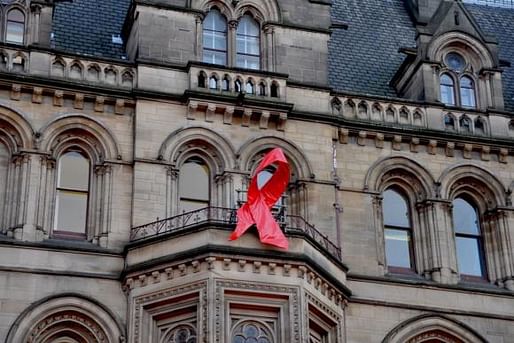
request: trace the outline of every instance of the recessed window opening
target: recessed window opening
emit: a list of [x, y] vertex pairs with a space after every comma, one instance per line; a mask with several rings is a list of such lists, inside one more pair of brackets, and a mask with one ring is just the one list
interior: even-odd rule
[[184, 163], [180, 169], [179, 180], [180, 212], [187, 212], [204, 208], [209, 206], [210, 200], [210, 172], [206, 162], [197, 157], [191, 157]]
[[453, 223], [455, 235], [457, 257], [459, 272], [464, 278], [469, 277], [468, 279], [477, 280], [486, 279], [485, 264], [485, 259], [483, 246], [483, 242], [480, 224], [480, 220], [477, 209], [465, 197], [458, 197], [453, 202]]
[[259, 25], [250, 14], [245, 14], [240, 20], [237, 28], [236, 47], [237, 45], [236, 62], [236, 66], [241, 68], [252, 69], [260, 69], [260, 30]]
[[203, 62], [222, 65], [227, 65], [227, 23], [226, 19], [219, 10], [214, 8], [208, 14], [204, 19], [203, 28]]
[[17, 9], [13, 9], [8, 12], [7, 17], [6, 31], [6, 35], [5, 39], [7, 43], [23, 44], [24, 40], [25, 22], [25, 16], [23, 12]]
[[384, 229], [385, 245], [386, 261], [388, 270], [393, 272], [414, 271], [414, 265], [411, 218], [408, 202], [399, 192], [393, 189], [388, 189], [383, 194], [383, 209]]
[[90, 174], [90, 161], [80, 150], [70, 150], [62, 155], [58, 161], [58, 176], [57, 185], [56, 208], [54, 227], [54, 234], [71, 238], [85, 238], [86, 234], [89, 192]]

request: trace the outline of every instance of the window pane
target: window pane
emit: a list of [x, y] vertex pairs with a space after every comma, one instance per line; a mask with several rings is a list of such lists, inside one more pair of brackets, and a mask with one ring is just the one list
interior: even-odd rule
[[467, 107], [474, 107], [476, 106], [475, 97], [475, 93], [474, 88], [467, 88], [461, 87], [461, 96], [462, 106]]
[[466, 63], [464, 59], [460, 54], [453, 52], [451, 52], [446, 55], [445, 61], [449, 68], [457, 72], [461, 72], [465, 69]]
[[88, 190], [89, 182], [89, 168], [90, 170], [89, 161], [84, 156], [77, 152], [68, 152], [61, 156], [59, 160], [59, 179], [58, 188], [65, 188], [86, 191]]
[[447, 105], [455, 105], [454, 94], [454, 90], [453, 86], [449, 86], [441, 85], [441, 102]]
[[56, 211], [56, 217], [55, 230], [72, 232], [77, 233], [85, 233], [87, 209], [87, 193], [64, 191], [60, 190], [57, 194]]
[[236, 59], [237, 67], [249, 69], [260, 69], [260, 66], [259, 57], [250, 56], [246, 55], [237, 55], [237, 61]]
[[386, 257], [387, 265], [396, 267], [411, 268], [410, 247], [410, 236], [408, 231], [403, 230], [385, 229], [385, 243]]
[[227, 27], [225, 18], [218, 10], [214, 9], [212, 9], [205, 18], [203, 25], [204, 30], [227, 32]]
[[461, 198], [458, 198], [453, 201], [453, 217], [454, 229], [456, 233], [463, 233], [468, 234], [479, 235], [480, 233], [479, 227], [478, 218], [475, 208], [468, 202]]
[[410, 226], [410, 217], [407, 203], [403, 197], [400, 194], [393, 190], [386, 190], [383, 194], [383, 209], [384, 225], [389, 226], [395, 226], [409, 228]]
[[181, 198], [186, 198], [190, 200], [201, 201], [209, 201], [209, 172], [207, 166], [203, 163], [199, 161], [192, 161], [184, 163], [180, 171], [179, 189], [180, 189]]
[[483, 277], [483, 272], [481, 264], [480, 249], [478, 239], [474, 238], [456, 237], [456, 241], [457, 253], [459, 272], [462, 274]]
[[197, 201], [181, 199], [180, 202], [180, 213], [192, 211], [204, 208], [209, 206], [209, 202], [207, 201]]
[[206, 50], [204, 50], [203, 58], [203, 62], [207, 63], [225, 65], [226, 63], [226, 53], [221, 52], [217, 52]]
[[24, 35], [24, 23], [8, 22], [7, 26], [6, 39], [7, 42], [18, 43], [23, 43]]
[[258, 174], [257, 181], [258, 188], [260, 189], [270, 180], [273, 175], [273, 174], [271, 171], [265, 170], [263, 171], [262, 171]]

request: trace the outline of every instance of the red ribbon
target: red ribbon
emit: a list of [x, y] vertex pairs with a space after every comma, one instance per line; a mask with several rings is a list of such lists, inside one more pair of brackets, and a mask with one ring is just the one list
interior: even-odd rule
[[[256, 225], [261, 243], [272, 245], [284, 249], [288, 249], [288, 242], [278, 224], [271, 213], [271, 209], [278, 201], [288, 185], [290, 172], [288, 162], [280, 148], [276, 148], [267, 153], [256, 170], [249, 187], [247, 195], [247, 201], [237, 212], [238, 223], [235, 230], [230, 237], [230, 240], [235, 240], [241, 236], [254, 224]], [[278, 166], [275, 173], [260, 190], [257, 182], [259, 173], [272, 165]]]

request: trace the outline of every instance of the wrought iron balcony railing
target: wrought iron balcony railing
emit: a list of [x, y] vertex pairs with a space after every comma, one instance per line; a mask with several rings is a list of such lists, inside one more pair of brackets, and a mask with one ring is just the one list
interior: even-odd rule
[[[130, 238], [131, 242], [136, 242], [163, 235], [181, 232], [189, 229], [206, 225], [223, 226], [229, 228], [234, 228], [237, 222], [236, 209], [213, 207], [207, 207], [201, 209], [185, 213], [140, 226], [132, 228]], [[299, 216], [289, 215], [283, 215], [283, 213], [277, 213], [276, 218], [286, 235], [302, 235], [313, 241], [331, 255], [339, 260], [342, 258], [341, 252], [341, 248], [335, 244], [325, 235], [320, 232], [312, 225]]]

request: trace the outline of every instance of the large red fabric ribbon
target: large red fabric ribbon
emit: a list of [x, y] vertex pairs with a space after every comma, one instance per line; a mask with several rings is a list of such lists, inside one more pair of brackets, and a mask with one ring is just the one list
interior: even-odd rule
[[[276, 148], [267, 153], [257, 168], [254, 175], [251, 180], [247, 195], [247, 201], [237, 212], [238, 223], [235, 230], [230, 237], [230, 240], [235, 240], [241, 236], [254, 224], [256, 225], [261, 243], [272, 245], [284, 249], [288, 249], [288, 242], [278, 224], [271, 213], [271, 209], [278, 201], [288, 185], [290, 172], [288, 162], [280, 148]], [[259, 189], [258, 184], [258, 177], [261, 172], [271, 165], [275, 165], [277, 169], [267, 183]]]

